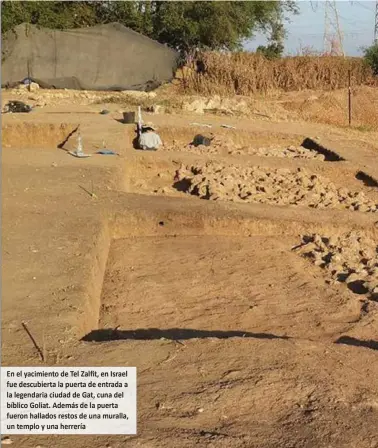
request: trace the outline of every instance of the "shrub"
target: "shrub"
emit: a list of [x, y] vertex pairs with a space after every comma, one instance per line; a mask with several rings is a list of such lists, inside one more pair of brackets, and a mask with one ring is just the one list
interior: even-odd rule
[[258, 46], [258, 47], [256, 51], [257, 53], [261, 53], [263, 55], [268, 59], [274, 59], [279, 58], [283, 55], [284, 47], [282, 43], [272, 43], [266, 46]]
[[378, 75], [378, 42], [375, 43], [375, 44], [369, 47], [364, 50], [364, 56], [365, 60], [371, 68], [374, 74], [374, 75]]

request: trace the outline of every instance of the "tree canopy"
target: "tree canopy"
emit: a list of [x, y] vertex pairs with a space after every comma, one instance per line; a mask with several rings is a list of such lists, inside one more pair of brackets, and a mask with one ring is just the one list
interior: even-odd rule
[[364, 58], [367, 63], [371, 68], [374, 74], [374, 75], [378, 75], [378, 43], [376, 42], [371, 46], [369, 47], [364, 49]]
[[294, 0], [278, 1], [192, 1], [188, 2], [174, 1], [34, 1], [8, 1], [1, 1], [1, 24], [3, 33], [24, 22], [47, 28], [65, 29], [89, 26], [114, 22], [118, 22], [134, 30], [181, 51], [187, 51], [194, 48], [204, 48], [214, 50], [239, 50], [244, 40], [252, 37], [257, 30], [263, 30], [270, 33], [271, 44], [282, 42], [284, 33], [282, 23], [286, 14], [298, 12]]

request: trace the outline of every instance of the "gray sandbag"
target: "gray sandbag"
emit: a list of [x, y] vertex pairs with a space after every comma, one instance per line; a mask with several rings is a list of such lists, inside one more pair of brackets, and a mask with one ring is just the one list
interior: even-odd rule
[[206, 137], [202, 135], [199, 134], [195, 136], [192, 143], [191, 144], [196, 147], [201, 145], [206, 146], [210, 146], [213, 139], [213, 138]]

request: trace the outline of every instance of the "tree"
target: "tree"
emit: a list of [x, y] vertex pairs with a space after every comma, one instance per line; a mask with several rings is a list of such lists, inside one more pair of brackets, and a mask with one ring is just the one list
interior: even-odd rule
[[29, 23], [44, 27], [55, 29], [67, 29], [93, 25], [97, 23], [95, 7], [93, 8], [93, 2], [85, 1], [70, 2], [60, 1], [51, 2], [49, 1], [1, 1], [1, 22], [2, 34], [22, 23]]
[[264, 46], [260, 46], [257, 48], [257, 52], [263, 54], [266, 58], [271, 59], [278, 58], [282, 56], [284, 50], [284, 46], [285, 30], [283, 26], [281, 18], [278, 16], [271, 22], [270, 36], [268, 45]]
[[94, 7], [96, 10], [97, 23], [101, 23], [101, 24], [118, 22], [138, 32], [151, 37], [153, 36], [153, 29], [152, 16], [153, 2], [147, 1], [115, 1], [109, 0], [107, 1], [98, 1], [94, 2]]
[[371, 46], [365, 49], [364, 52], [364, 58], [366, 62], [372, 69], [374, 74], [378, 76], [378, 43], [376, 42]]
[[158, 6], [154, 15], [154, 37], [161, 42], [165, 42], [178, 49], [185, 51], [192, 48], [203, 48], [215, 50], [235, 50], [240, 49], [244, 40], [252, 37], [254, 32], [259, 29], [266, 31], [270, 28], [273, 29], [285, 12], [297, 12], [295, 2], [261, 1], [192, 1], [190, 2], [155, 2]]
[[[118, 22], [137, 31], [179, 50], [186, 52], [194, 48], [218, 50], [233, 50], [240, 49], [244, 40], [252, 37], [254, 32], [259, 29], [273, 32], [281, 27], [284, 14], [297, 12], [295, 2], [291, 0], [284, 1], [192, 1], [77, 1], [1, 1], [2, 17], [2, 33], [23, 22], [31, 23], [40, 26], [59, 29], [87, 26], [103, 23]], [[274, 37], [272, 43], [277, 42]]]

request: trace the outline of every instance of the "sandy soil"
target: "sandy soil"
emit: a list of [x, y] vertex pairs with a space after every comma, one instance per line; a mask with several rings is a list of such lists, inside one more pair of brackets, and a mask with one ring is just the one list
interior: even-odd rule
[[[366, 238], [373, 260], [378, 238], [377, 215], [344, 209], [315, 209], [299, 206], [202, 200], [174, 188], [176, 171], [183, 165], [218, 163], [228, 166], [259, 166], [267, 170], [305, 168], [308, 172], [323, 175], [336, 184], [376, 199], [378, 175], [374, 140], [365, 134], [361, 142], [359, 132], [300, 122], [279, 122], [192, 114], [146, 115], [157, 126], [167, 146], [179, 145], [179, 149], [145, 154], [132, 149], [133, 127], [120, 123], [119, 106], [100, 104], [79, 106], [50, 105], [28, 114], [3, 115], [3, 236], [2, 365], [138, 366], [138, 436], [121, 436], [11, 436], [13, 446], [27, 448], [45, 447], [114, 448], [128, 447], [305, 448], [378, 448], [378, 359], [378, 306], [373, 289], [356, 293], [344, 282], [330, 282], [330, 271], [313, 257], [304, 257], [293, 248], [302, 244], [304, 236], [319, 235], [339, 237], [354, 229]], [[298, 145], [308, 137], [344, 160], [337, 161], [267, 156], [246, 151], [239, 154], [180, 151], [202, 127], [191, 122], [210, 123], [217, 138], [227, 139], [227, 146], [248, 145], [252, 147]], [[85, 151], [93, 154], [104, 145], [119, 152], [118, 156], [93, 155], [87, 159], [76, 159], [66, 152], [76, 146], [76, 126], [80, 125]], [[43, 362], [20, 323], [25, 322], [43, 351]], [[111, 110], [109, 115], [98, 114], [106, 106]], [[221, 128], [221, 124], [236, 126], [237, 130]]]

